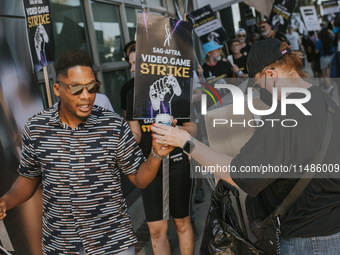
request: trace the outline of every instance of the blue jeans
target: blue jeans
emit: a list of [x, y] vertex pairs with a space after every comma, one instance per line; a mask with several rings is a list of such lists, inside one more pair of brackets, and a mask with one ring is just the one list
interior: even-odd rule
[[314, 237], [308, 238], [299, 238], [285, 239], [281, 237], [280, 240], [281, 254], [284, 255], [336, 255], [340, 254], [340, 232], [329, 236]]

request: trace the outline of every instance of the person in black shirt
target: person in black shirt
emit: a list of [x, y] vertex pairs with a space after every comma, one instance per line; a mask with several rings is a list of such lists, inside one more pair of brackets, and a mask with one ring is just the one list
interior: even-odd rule
[[[136, 41], [131, 41], [124, 46], [124, 51], [126, 54], [125, 60], [129, 63], [130, 70], [134, 75], [135, 71], [135, 61]], [[121, 108], [124, 112], [124, 118], [126, 118], [126, 107], [127, 103], [126, 101], [127, 93], [128, 93], [130, 89], [134, 88], [134, 78], [132, 78], [126, 83], [125, 83], [121, 89]]]
[[[169, 157], [169, 210], [176, 228], [180, 245], [180, 250], [182, 254], [194, 254], [194, 234], [192, 224], [190, 219], [191, 207], [191, 198], [194, 180], [190, 176], [190, 166], [188, 156], [179, 148], [175, 148], [173, 152]], [[168, 226], [168, 221], [163, 219], [163, 164], [159, 168], [156, 178], [149, 184], [147, 188], [141, 191], [142, 195], [145, 215], [150, 234], [154, 254], [170, 254], [170, 246], [167, 234]], [[126, 99], [126, 119], [134, 136], [144, 155], [150, 156], [152, 145], [152, 137], [151, 126], [155, 120], [154, 118], [147, 118], [136, 120], [133, 115], [134, 109], [133, 103], [134, 97], [134, 86], [127, 92]], [[197, 124], [189, 119], [178, 121], [176, 127], [192, 134], [195, 135], [197, 130]], [[135, 51], [129, 51], [128, 47], [127, 52], [131, 72], [135, 73]]]
[[[203, 49], [204, 53], [203, 59], [206, 59], [206, 62], [202, 66], [198, 65], [197, 68], [199, 79], [201, 80], [204, 75], [205, 79], [205, 84], [210, 85], [208, 86], [214, 87], [214, 84], [227, 84], [227, 78], [239, 77], [237, 75], [239, 68], [235, 65], [232, 66], [230, 62], [227, 60], [222, 59], [221, 52], [222, 45], [218, 45], [215, 41], [211, 41], [203, 45]], [[216, 89], [221, 97], [225, 96], [230, 91], [223, 89]], [[209, 97], [207, 103], [207, 108], [214, 104], [213, 100]]]
[[[190, 176], [190, 166], [188, 157], [181, 148], [175, 148], [169, 156], [169, 210], [176, 228], [180, 242], [180, 250], [182, 254], [193, 254], [194, 250], [194, 234], [190, 219], [191, 205], [191, 198], [194, 180]], [[144, 210], [148, 227], [149, 227], [151, 240], [154, 254], [170, 254], [170, 247], [167, 234], [168, 226], [168, 221], [163, 219], [163, 165], [161, 165], [155, 179], [150, 183], [146, 189], [141, 190], [143, 200]], [[130, 126], [131, 130], [146, 158], [151, 152], [152, 144], [152, 136], [151, 127], [156, 119], [148, 118], [137, 120], [133, 120], [133, 102], [134, 92], [132, 88], [128, 93], [127, 98], [127, 115], [126, 119]], [[193, 135], [196, 133], [197, 127], [196, 123], [187, 119], [185, 120], [178, 120], [177, 124], [177, 128], [189, 132]]]
[[255, 34], [250, 35], [250, 40], [249, 45], [251, 46], [258, 40], [259, 36], [257, 33], [253, 33]]
[[[299, 91], [288, 94], [287, 99], [297, 101], [305, 98], [309, 94], [310, 98], [302, 104], [278, 104], [273, 113], [262, 117], [263, 125], [258, 128], [250, 139], [241, 149], [239, 154], [234, 157], [216, 151], [190, 137], [190, 135], [174, 128], [159, 124], [155, 124], [152, 128], [153, 132], [158, 133], [154, 137], [158, 143], [176, 146], [189, 150], [191, 158], [195, 159], [203, 166], [227, 166], [234, 171], [215, 171], [214, 173], [233, 185], [237, 185], [250, 196], [260, 198], [263, 203], [262, 210], [268, 213], [264, 217], [268, 216], [286, 197], [303, 174], [307, 171], [316, 171], [315, 175], [284, 217], [280, 218], [281, 223], [280, 238], [281, 254], [297, 254], [301, 255], [318, 254], [340, 254], [340, 181], [338, 172], [340, 164], [340, 110], [333, 100], [324, 92], [304, 79], [309, 74], [302, 69], [302, 52], [294, 52], [287, 44], [276, 39], [269, 39], [262, 41], [257, 41], [252, 47], [248, 59], [249, 76], [257, 80], [249, 79], [248, 86], [259, 91], [261, 100], [268, 105], [273, 98], [274, 90], [277, 91], [275, 100], [281, 101], [281, 94], [284, 89]], [[311, 163], [319, 152], [327, 129], [327, 111], [332, 112], [333, 118], [331, 139], [325, 156], [319, 165], [326, 167], [323, 171], [316, 170]], [[298, 171], [271, 171], [264, 173], [245, 171], [247, 169], [261, 168], [262, 166], [285, 167], [294, 166], [298, 167]], [[285, 119], [295, 120], [298, 125], [287, 127], [279, 124], [274, 126], [270, 120], [275, 120], [279, 123]], [[286, 114], [280, 113], [285, 106]], [[329, 103], [331, 109], [327, 106], [325, 98]], [[308, 113], [302, 112], [302, 106]]]
[[289, 45], [291, 44], [284, 34], [279, 31], [275, 29], [273, 30], [270, 24], [268, 24], [266, 19], [261, 19], [261, 21], [259, 23], [259, 27], [261, 32], [261, 36], [258, 39], [258, 41], [260, 41], [271, 38], [275, 38], [283, 42], [285, 42]]
[[124, 118], [126, 118], [126, 108], [127, 103], [126, 99], [128, 91], [129, 91], [134, 88], [134, 78], [133, 78], [126, 82], [121, 89], [121, 109], [123, 110], [124, 114]]
[[225, 83], [224, 79], [229, 78], [236, 77], [236, 72], [239, 71], [237, 66], [232, 66], [230, 62], [226, 60], [222, 60], [221, 51], [222, 45], [219, 45], [213, 41], [212, 41], [203, 45], [204, 54], [203, 58], [207, 60], [202, 66], [198, 66], [198, 72], [200, 79], [203, 75], [206, 79], [206, 83], [209, 85], [213, 85], [216, 83]]
[[247, 33], [246, 35], [246, 30], [242, 28], [240, 28], [236, 33], [236, 39], [238, 39], [240, 43], [240, 51], [242, 54], [243, 55], [247, 57], [250, 50], [251, 46], [246, 43]]
[[240, 50], [241, 50], [241, 44], [239, 40], [237, 39], [232, 39], [230, 43], [230, 46], [232, 53], [234, 63], [239, 69], [239, 74], [238, 72], [239, 77], [244, 78], [248, 78], [248, 73], [246, 64], [247, 60], [247, 56], [243, 55]]
[[317, 59], [321, 58], [320, 57], [315, 51], [315, 45], [311, 39], [310, 36], [311, 36], [315, 33], [313, 32], [309, 32], [309, 35], [303, 35], [302, 40], [302, 44], [305, 50], [307, 57], [307, 61], [311, 64], [311, 68], [313, 72], [314, 78], [318, 77], [321, 78], [322, 74], [321, 72], [320, 65], [317, 66], [316, 63]]

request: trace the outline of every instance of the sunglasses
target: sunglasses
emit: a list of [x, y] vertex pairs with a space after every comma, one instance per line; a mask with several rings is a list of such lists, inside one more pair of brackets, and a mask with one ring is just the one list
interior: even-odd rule
[[101, 83], [102, 82], [98, 81], [84, 85], [80, 84], [72, 85], [68, 85], [63, 83], [59, 81], [58, 81], [55, 83], [61, 84], [65, 86], [69, 87], [71, 95], [80, 95], [83, 91], [84, 87], [85, 89], [85, 86], [89, 93], [97, 93], [99, 90]]
[[246, 35], [238, 35], [238, 37], [246, 37]]
[[265, 29], [267, 27], [264, 25], [259, 27], [262, 29]]

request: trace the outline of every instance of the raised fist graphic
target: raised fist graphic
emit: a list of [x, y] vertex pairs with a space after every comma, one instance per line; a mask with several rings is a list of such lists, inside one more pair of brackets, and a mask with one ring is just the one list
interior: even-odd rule
[[282, 16], [280, 15], [274, 15], [272, 19], [272, 25], [276, 28], [274, 29], [279, 29], [277, 28], [281, 25], [284, 25], [284, 20]]
[[216, 40], [214, 39], [219, 37], [219, 34], [213, 31], [213, 32], [210, 33], [207, 38], [208, 41], [214, 41]]
[[37, 57], [42, 66], [46, 65], [45, 47], [45, 43], [47, 43], [49, 42], [49, 38], [47, 33], [45, 29], [41, 23], [37, 28], [35, 32], [34, 41]]
[[174, 95], [179, 96], [181, 95], [182, 91], [176, 78], [171, 75], [169, 75], [159, 79], [150, 86], [150, 89], [149, 94], [152, 106], [155, 111], [160, 110], [160, 108], [161, 102], [165, 101], [165, 96], [168, 94], [170, 98], [169, 100], [166, 100], [169, 105], [171, 106], [171, 101]]

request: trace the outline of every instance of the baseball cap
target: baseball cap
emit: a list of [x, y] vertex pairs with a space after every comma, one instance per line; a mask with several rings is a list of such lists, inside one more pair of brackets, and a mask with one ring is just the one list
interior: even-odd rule
[[279, 49], [281, 41], [275, 38], [271, 38], [261, 41], [256, 41], [253, 45], [248, 55], [247, 64], [248, 72], [249, 76], [248, 87], [253, 85], [252, 77], [253, 79], [257, 73], [283, 56], [283, 55], [291, 53], [292, 51], [290, 47], [288, 47], [281, 51]]
[[209, 52], [223, 47], [223, 46], [218, 44], [214, 41], [210, 41], [210, 42], [204, 44], [203, 46], [204, 56], [203, 54], [203, 59], [205, 59], [207, 53]]
[[262, 18], [259, 22], [258, 24], [260, 25], [268, 23], [268, 22], [266, 18]]
[[247, 34], [245, 29], [241, 28], [236, 32], [236, 36], [237, 35], [240, 33], [242, 33]]

